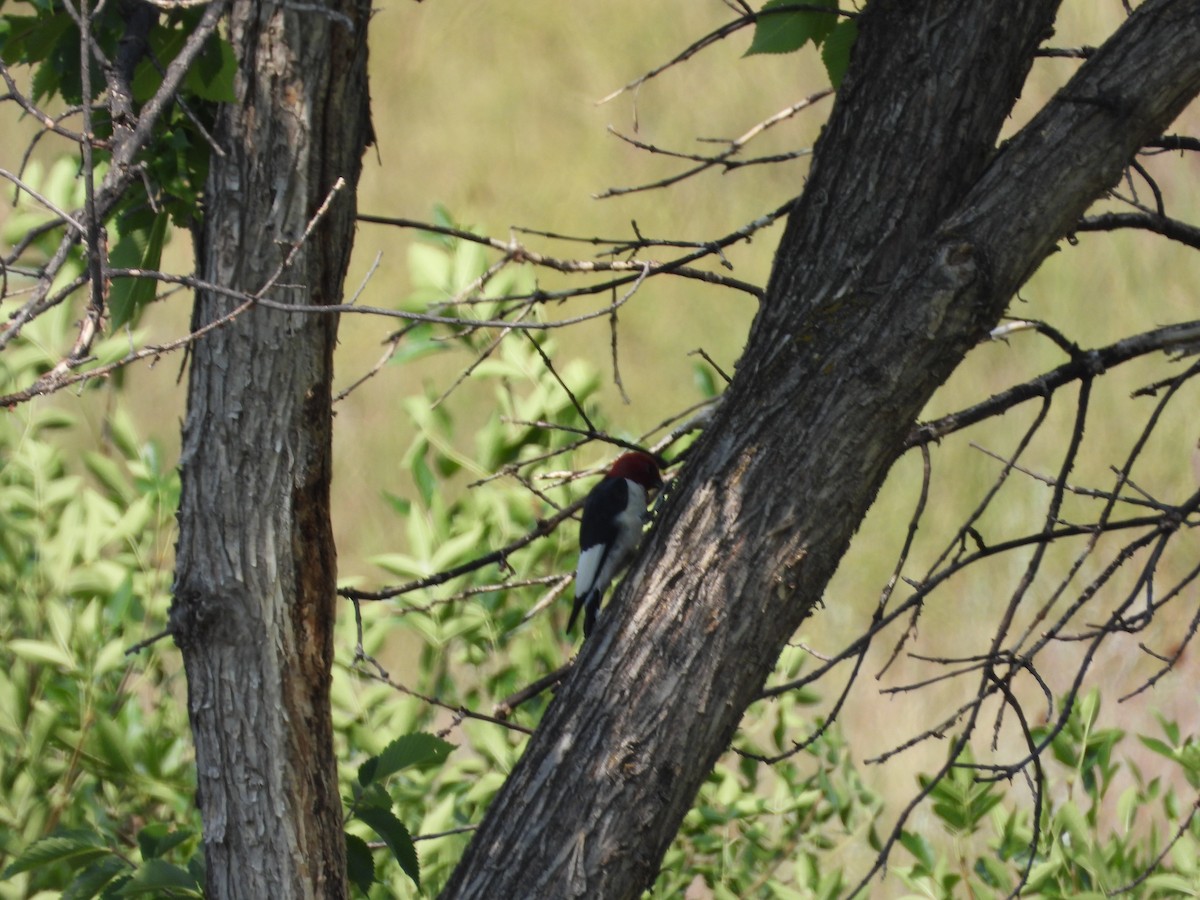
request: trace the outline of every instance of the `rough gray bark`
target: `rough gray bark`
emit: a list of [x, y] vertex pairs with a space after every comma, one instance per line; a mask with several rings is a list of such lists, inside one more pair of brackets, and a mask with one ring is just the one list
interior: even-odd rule
[[[331, 315], [288, 314], [259, 307], [208, 335], [193, 350], [182, 455], [182, 492], [172, 630], [183, 654], [197, 761], [199, 806], [203, 815], [208, 897], [301, 898], [346, 896], [345, 851], [329, 705], [336, 563], [329, 513], [332, 354], [338, 321]], [[366, 77], [366, 36], [370, 5], [366, 0], [337, 0], [326, 13], [315, 6], [236, 0], [229, 9], [228, 32], [238, 58], [237, 101], [221, 110], [215, 138], [226, 154], [211, 161], [197, 267], [205, 281], [248, 294], [259, 293], [296, 304], [337, 305], [352, 243], [355, 189], [370, 131]], [[196, 301], [196, 323], [211, 322], [239, 304], [228, 296], [201, 292]], [[310, 237], [301, 239], [338, 178], [347, 181]]]
[[800, 200], [791, 214], [767, 293], [737, 373], [719, 413], [692, 455], [645, 551], [559, 692], [521, 760], [490, 809], [442, 896], [446, 898], [633, 898], [648, 886], [693, 797], [769, 673], [784, 643], [815, 606], [924, 404], [968, 351], [998, 320], [1014, 293], [1096, 197], [1114, 183], [1139, 146], [1160, 134], [1200, 89], [1200, 0], [1149, 0], [1020, 134], [997, 152], [996, 138], [1056, 13], [1059, 0], [871, 0], [860, 20], [859, 42]]

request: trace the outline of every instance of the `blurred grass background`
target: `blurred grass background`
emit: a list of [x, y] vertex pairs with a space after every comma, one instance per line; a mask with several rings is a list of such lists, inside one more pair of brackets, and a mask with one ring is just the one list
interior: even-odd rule
[[[373, 114], [378, 143], [368, 154], [359, 199], [362, 213], [429, 219], [439, 203], [460, 220], [502, 239], [517, 225], [582, 236], [633, 237], [631, 221], [646, 235], [692, 240], [720, 238], [800, 192], [806, 161], [703, 175], [668, 189], [604, 200], [591, 197], [609, 187], [649, 182], [678, 170], [679, 163], [632, 148], [606, 132], [609, 126], [667, 148], [695, 152], [698, 138], [731, 138], [828, 83], [815, 53], [741, 59], [751, 35], [747, 29], [642, 87], [602, 106], [595, 102], [731, 18], [720, 0], [575, 4], [538, 0], [514, 4], [395, 0], [380, 6], [371, 35]], [[623, 433], [634, 437], [700, 397], [689, 352], [701, 346], [727, 371], [732, 371], [756, 306], [753, 298], [689, 281], [653, 279], [621, 310], [620, 353], [628, 406], [612, 384], [608, 326], [604, 319], [555, 335], [559, 360], [581, 355], [606, 374], [603, 400]], [[1013, 302], [1013, 314], [1048, 321], [1086, 348], [1159, 325], [1196, 318], [1200, 257], [1159, 237], [1085, 234], [1053, 256]], [[404, 528], [382, 494], [414, 494], [401, 459], [413, 433], [399, 402], [428, 385], [441, 392], [467, 361], [445, 353], [412, 365], [387, 367], [336, 407], [334, 507], [342, 579], [370, 588], [388, 581], [368, 559], [403, 547]], [[802, 640], [819, 652], [834, 653], [865, 627], [892, 568], [920, 485], [920, 457], [912, 453], [897, 465]], [[935, 482], [906, 575], [920, 577], [1001, 468], [968, 441], [1006, 455], [1032, 420], [1036, 404], [946, 441], [932, 452]], [[1158, 665], [1136, 648], [1140, 640], [1165, 653], [1181, 637], [1199, 598], [1193, 585], [1146, 634], [1111, 640], [1094, 666], [1107, 697], [1102, 724], [1155, 730], [1147, 708], [1159, 708], [1195, 734], [1195, 653], [1186, 655], [1178, 673], [1122, 708], [1114, 701]], [[1027, 558], [1027, 552], [998, 559], [954, 580], [927, 603], [913, 649], [932, 656], [982, 652]], [[881, 635], [841, 721], [860, 761], [890, 747], [954, 707], [959, 687], [945, 683], [910, 695], [878, 696], [874, 677], [903, 629]], [[1097, 385], [1083, 455], [1071, 482], [1098, 487], [1112, 483], [1106, 467], [1121, 464], [1153, 407], [1154, 398], [1128, 399], [1132, 390], [1178, 370], [1159, 357], [1124, 367]], [[960, 408], [1065, 361], [1049, 341], [1030, 333], [978, 348], [931, 403], [929, 417]], [[1189, 460], [1199, 432], [1195, 384], [1185, 390], [1133, 474], [1139, 488], [1176, 502], [1196, 488]], [[348, 293], [379, 263], [359, 302], [394, 307], [410, 292], [406, 255], [413, 233], [363, 224], [357, 235]], [[143, 433], [161, 438], [176, 454], [185, 396], [176, 359], [130, 371], [125, 391]], [[991, 541], [1038, 529], [1050, 488], [1028, 477], [1013, 476], [978, 528]], [[345, 315], [337, 360], [339, 388], [355, 380], [374, 363], [395, 323]], [[1168, 154], [1147, 160], [1175, 217], [1200, 221], [1200, 160]], [[1124, 15], [1120, 0], [1068, 0], [1053, 44], [1099, 44]], [[893, 798], [909, 795], [918, 773], [946, 751], [936, 740], [866, 773], [867, 780]], [[1039, 473], [1056, 472], [1074, 411], [1073, 392], [1064, 392], [1024, 462]], [[748, 148], [754, 156], [811, 146], [828, 106], [820, 106], [772, 129]], [[738, 279], [765, 285], [780, 230], [778, 225], [726, 253]], [[1071, 60], [1040, 60], [1010, 124], [1017, 129], [1077, 67]], [[157, 339], [180, 334], [190, 317], [190, 299], [181, 295], [150, 310], [144, 323]], [[1200, 558], [1196, 535], [1185, 535], [1159, 571], [1166, 587]], [[1057, 690], [1065, 689], [1081, 648], [1067, 645], [1053, 651], [1057, 667], [1043, 672]], [[55, 398], [92, 422], [96, 441], [102, 440], [104, 408], [86, 395]], [[467, 386], [451, 402], [462, 423], [477, 421], [488, 401]], [[936, 670], [902, 657], [879, 684], [894, 686]], [[525, 238], [529, 245], [552, 255], [587, 257], [587, 246]], [[0, 135], [3, 159], [16, 161], [31, 131], [24, 127]], [[190, 247], [177, 235], [163, 267], [190, 271]], [[1138, 560], [1099, 600], [1108, 607], [1120, 602]], [[1036, 585], [1019, 631], [1054, 586], [1045, 579]], [[1096, 513], [1095, 503], [1071, 499], [1065, 515], [1078, 521]], [[1048, 569], [1064, 572], [1078, 545], [1052, 553]], [[551, 311], [572, 316], [608, 302], [598, 297]], [[1082, 587], [1107, 559], [1087, 563], [1072, 584]], [[1179, 131], [1196, 133], [1200, 118], [1193, 107]], [[1016, 747], [1011, 717], [1002, 733], [1002, 747]], [[464, 423], [458, 437], [469, 452], [473, 437]]]

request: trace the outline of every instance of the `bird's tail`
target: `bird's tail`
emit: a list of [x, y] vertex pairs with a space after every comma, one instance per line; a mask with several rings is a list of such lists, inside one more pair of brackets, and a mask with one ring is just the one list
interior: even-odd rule
[[585, 611], [583, 629], [585, 637], [589, 636], [595, 623], [600, 599], [598, 592], [592, 590], [581, 595], [577, 594], [575, 598], [573, 608], [569, 618], [566, 631], [569, 633], [573, 630], [574, 624], [581, 610]]

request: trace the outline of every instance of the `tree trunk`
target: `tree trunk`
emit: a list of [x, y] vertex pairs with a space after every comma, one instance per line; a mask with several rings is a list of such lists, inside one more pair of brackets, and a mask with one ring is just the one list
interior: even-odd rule
[[[175, 597], [170, 622], [186, 668], [210, 898], [344, 897], [346, 892], [345, 851], [329, 703], [335, 599], [336, 558], [329, 515], [332, 355], [338, 322], [332, 314], [291, 314], [255, 307], [203, 339], [193, 350], [181, 463], [182, 485]], [[231, 290], [309, 306], [339, 304], [354, 229], [354, 191], [370, 131], [366, 75], [366, 36], [370, 5], [364, 0], [338, 0], [324, 7], [238, 0], [231, 5], [228, 33], [239, 63], [235, 102], [221, 109], [215, 136], [225, 155], [212, 157], [197, 259], [202, 280]], [[211, 323], [243, 301], [217, 292], [201, 292], [196, 299], [196, 323]], [[339, 177], [346, 181], [310, 235], [305, 232]]]
[[1200, 89], [1200, 0], [1149, 0], [1022, 132], [997, 152], [995, 143], [1040, 44], [1049, 34], [1059, 0], [871, 0], [859, 20], [859, 41], [801, 197], [790, 217], [767, 292], [736, 375], [718, 415], [692, 454], [639, 562], [613, 599], [613, 611], [589, 640], [515, 770], [488, 811], [443, 898], [634, 898], [647, 887], [696, 792], [768, 676], [785, 642], [815, 606], [924, 404], [968, 351], [998, 321], [1013, 294], [1146, 141], [1158, 136]]

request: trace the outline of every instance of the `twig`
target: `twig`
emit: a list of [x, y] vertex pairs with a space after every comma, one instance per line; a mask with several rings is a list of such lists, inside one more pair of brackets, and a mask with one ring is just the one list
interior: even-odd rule
[[[437, 839], [454, 835], [473, 832], [478, 828], [478, 825], [472, 824], [458, 827], [440, 832], [428, 834], [416, 835], [411, 838], [413, 842]], [[381, 846], [387, 846], [385, 841]]]
[[567, 663], [500, 701], [494, 708], [494, 715], [501, 720], [506, 720], [515, 709], [542, 693], [546, 690], [559, 684], [571, 670], [574, 664], [574, 660]]
[[566, 394], [574, 408], [586, 425], [589, 434], [597, 434], [597, 429], [588, 415], [583, 405], [558, 373], [549, 357], [539, 343], [526, 331], [525, 335], [538, 353], [547, 369]]
[[693, 43], [667, 62], [656, 67], [597, 101], [595, 105], [602, 105], [629, 91], [639, 88], [647, 82], [673, 67], [689, 59], [704, 49], [716, 44], [745, 27], [756, 23], [763, 16], [780, 15], [803, 11], [837, 15], [848, 18], [855, 18], [859, 13], [814, 3], [793, 3], [755, 12], [749, 12], [709, 33]]
[[71, 385], [107, 376], [111, 373], [143, 359], [156, 358], [162, 355], [188, 346], [213, 330], [227, 325], [255, 304], [253, 300], [247, 300], [227, 313], [190, 333], [178, 339], [162, 344], [145, 346], [113, 362], [87, 371], [70, 374], [60, 374], [50, 378], [51, 373], [42, 376], [27, 388], [5, 395], [0, 395], [0, 408], [12, 407], [35, 397], [55, 392]]
[[1132, 892], [1158, 870], [1163, 861], [1190, 827], [1200, 809], [1200, 794], [1194, 801], [1188, 816], [1179, 825], [1175, 833], [1152, 862], [1146, 866], [1143, 872], [1131, 881], [1124, 885], [1109, 890], [1109, 895], [1117, 895]]
[[476, 712], [461, 705], [454, 705], [411, 689], [397, 682], [389, 676], [371, 670], [360, 669], [356, 670], [364, 677], [387, 685], [397, 691], [420, 700], [428, 704], [454, 713], [454, 718], [451, 724], [439, 732], [438, 736], [442, 738], [467, 718], [500, 726], [508, 730], [528, 735], [533, 734], [533, 729], [510, 722], [498, 717]]
[[574, 515], [583, 505], [582, 498], [547, 519], [540, 519], [532, 530], [504, 546], [453, 568], [397, 586], [377, 591], [362, 591], [352, 588], [340, 588], [337, 594], [353, 601], [381, 601], [419, 590], [439, 585], [493, 564], [507, 565], [508, 556], [538, 539], [549, 535], [564, 521]]
[[910, 433], [904, 444], [905, 449], [934, 441], [984, 420], [1001, 414], [1027, 400], [1045, 396], [1068, 384], [1150, 353], [1168, 350], [1200, 341], [1200, 322], [1195, 320], [1148, 331], [1123, 339], [1105, 347], [1087, 352], [1083, 358], [1066, 363], [1049, 372], [997, 394], [982, 403], [918, 426]]
[[78, 219], [71, 214], [63, 210], [47, 197], [34, 189], [15, 174], [4, 168], [0, 168], [0, 176], [9, 180], [21, 190], [36, 200], [60, 218], [62, 222], [51, 222], [41, 226], [44, 230], [49, 230], [58, 226], [65, 222], [82, 233], [85, 229]]
[[140, 652], [156, 643], [164, 638], [174, 635], [174, 629], [167, 628], [151, 636], [128, 647], [124, 652], [124, 656], [130, 656]]
[[[712, 168], [719, 167], [729, 170], [738, 167], [732, 160], [750, 141], [778, 123], [793, 117], [801, 111], [832, 95], [832, 89], [826, 89], [814, 93], [774, 114], [751, 128], [739, 137], [727, 142], [727, 147], [720, 153], [713, 156], [692, 155], [669, 152], [618, 132], [610, 127], [610, 132], [622, 140], [634, 146], [652, 153], [669, 155], [695, 161], [697, 165], [658, 180], [630, 187], [612, 187], [594, 195], [596, 199], [603, 199], [667, 187], [678, 183]], [[777, 162], [809, 155], [812, 150], [804, 150], [752, 162]], [[743, 166], [752, 161], [742, 161]]]
[[711, 357], [703, 348], [697, 348], [688, 352], [688, 355], [698, 355], [702, 357], [726, 383], [727, 385], [732, 383], [732, 379]]

